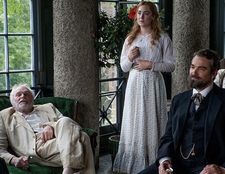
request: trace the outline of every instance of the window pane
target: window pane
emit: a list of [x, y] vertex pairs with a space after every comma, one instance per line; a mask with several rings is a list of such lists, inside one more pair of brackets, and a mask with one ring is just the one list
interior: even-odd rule
[[8, 0], [7, 2], [8, 12], [8, 23], [9, 33], [25, 33], [30, 32], [30, 0]]
[[101, 11], [103, 11], [107, 13], [107, 15], [108, 15], [112, 17], [115, 16], [116, 11], [115, 10], [116, 3], [110, 2], [102, 2], [100, 3]]
[[5, 78], [6, 80], [6, 75], [4, 74], [0, 74], [0, 90], [6, 90], [6, 83]]
[[109, 92], [116, 91], [117, 87], [117, 82], [118, 84], [117, 80], [113, 80], [115, 81], [111, 81], [101, 82], [101, 92], [104, 93]]
[[[101, 97], [101, 101], [102, 105], [101, 104], [101, 109], [103, 112], [103, 108], [108, 110], [105, 112], [107, 113], [107, 117], [113, 125], [114, 124], [115, 124], [117, 120], [116, 119], [116, 99], [117, 99], [115, 96], [114, 100], [113, 98], [113, 94], [112, 96], [107, 96]], [[102, 119], [101, 123], [100, 121], [100, 126], [106, 126], [110, 124], [107, 120]], [[112, 99], [113, 99], [113, 101], [111, 101]]]
[[[135, 5], [137, 5], [137, 3], [132, 3], [130, 4], [126, 4], [126, 5], [128, 8], [129, 9]], [[158, 3], [160, 1], [156, 0], [147, 0], [145, 1], [150, 1], [154, 3]], [[157, 4], [155, 4], [157, 8], [158, 9], [159, 9], [159, 5]], [[135, 1], [133, 1], [131, 0], [133, 2]], [[142, 0], [138, 0], [140, 1]], [[138, 1], [138, 3], [139, 3], [139, 2]], [[129, 1], [129, 0], [128, 0], [128, 1]]]
[[0, 37], [0, 71], [2, 71], [6, 68], [4, 68], [5, 63], [4, 58], [4, 37]]
[[106, 67], [107, 68], [103, 67], [99, 68], [101, 69], [101, 77], [99, 78], [103, 79], [114, 78], [118, 77], [117, 72], [117, 66], [115, 65], [113, 66], [108, 67], [110, 68]]
[[14, 73], [10, 74], [10, 88], [11, 88], [16, 84], [25, 83], [31, 86], [32, 83], [31, 82], [32, 73], [31, 72], [28, 72], [24, 73]]
[[10, 37], [9, 38], [9, 64], [10, 70], [16, 70], [27, 69], [31, 69], [31, 37], [27, 36], [12, 36]]
[[32, 36], [37, 33], [33, 33], [33, 24], [37, 23], [33, 19], [34, 16], [36, 19], [37, 13], [32, 13], [37, 11], [32, 8], [36, 9], [36, 3], [34, 3], [35, 6], [33, 7], [33, 0], [0, 0], [0, 34], [3, 36], [0, 36], [0, 72], [5, 74], [0, 74], [0, 90], [9, 90], [14, 84], [21, 83], [28, 83], [29, 85], [34, 84], [34, 76], [36, 65], [32, 64], [34, 63], [33, 44], [37, 40]]
[[3, 0], [0, 0], [0, 33], [3, 33], [4, 29], [3, 26], [4, 28], [4, 19], [3, 15], [4, 17], [3, 10]]
[[[117, 97], [115, 97], [117, 88], [118, 81], [116, 80], [109, 81], [111, 80], [107, 81], [105, 81], [100, 83], [101, 93], [101, 101], [100, 107], [102, 111], [106, 110], [107, 108], [107, 117], [111, 122], [111, 123], [115, 124], [117, 120], [116, 117], [116, 103]], [[101, 79], [105, 79], [114, 78], [118, 77], [117, 71], [117, 67], [116, 66], [112, 66], [109, 68], [101, 68]], [[105, 120], [101, 122], [100, 125], [103, 126], [109, 125], [109, 121]]]

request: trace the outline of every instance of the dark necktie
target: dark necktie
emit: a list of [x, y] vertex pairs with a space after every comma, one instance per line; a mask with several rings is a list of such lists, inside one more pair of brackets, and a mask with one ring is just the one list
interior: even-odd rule
[[191, 99], [193, 100], [194, 104], [199, 106], [203, 99], [204, 98], [201, 93], [194, 93], [196, 94], [192, 95]]

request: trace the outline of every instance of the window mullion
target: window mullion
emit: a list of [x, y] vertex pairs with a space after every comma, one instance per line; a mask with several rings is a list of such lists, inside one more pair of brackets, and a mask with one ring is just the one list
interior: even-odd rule
[[9, 72], [9, 55], [8, 40], [8, 19], [7, 15], [8, 17], [7, 12], [7, 0], [4, 0], [3, 3], [4, 19], [4, 44], [5, 52], [4, 50], [5, 56], [5, 70], [6, 74], [5, 79], [6, 84], [6, 88], [8, 91], [10, 87]]
[[33, 72], [32, 73], [32, 79], [33, 79], [31, 83], [32, 83], [32, 86], [35, 86], [35, 72], [34, 74], [35, 68], [35, 62], [34, 58], [35, 52], [34, 47], [35, 43], [34, 34], [34, 11], [33, 4], [33, 0], [30, 0], [30, 32], [32, 33], [31, 42], [31, 68]]

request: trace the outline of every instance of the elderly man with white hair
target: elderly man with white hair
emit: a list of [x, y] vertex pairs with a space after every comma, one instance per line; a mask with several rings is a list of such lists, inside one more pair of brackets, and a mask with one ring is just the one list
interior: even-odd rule
[[[64, 116], [50, 103], [42, 105], [33, 105], [34, 97], [34, 92], [25, 84], [13, 86], [10, 96], [12, 107], [5, 109], [0, 112], [0, 156], [8, 163], [20, 168], [26, 167], [32, 160], [43, 165], [52, 166], [63, 166], [63, 174], [71, 174], [76, 172], [84, 174], [95, 174], [93, 155], [89, 138], [86, 133], [82, 132], [81, 127], [76, 122], [69, 118]], [[9, 146], [15, 154], [11, 154], [8, 150]]]

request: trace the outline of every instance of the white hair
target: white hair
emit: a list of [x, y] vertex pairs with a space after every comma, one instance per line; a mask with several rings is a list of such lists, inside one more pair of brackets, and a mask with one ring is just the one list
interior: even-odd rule
[[10, 94], [10, 101], [13, 106], [14, 106], [14, 101], [15, 103], [14, 99], [15, 91], [19, 88], [24, 87], [29, 90], [33, 97], [33, 99], [35, 95], [33, 90], [30, 88], [28, 84], [17, 84], [13, 86]]

